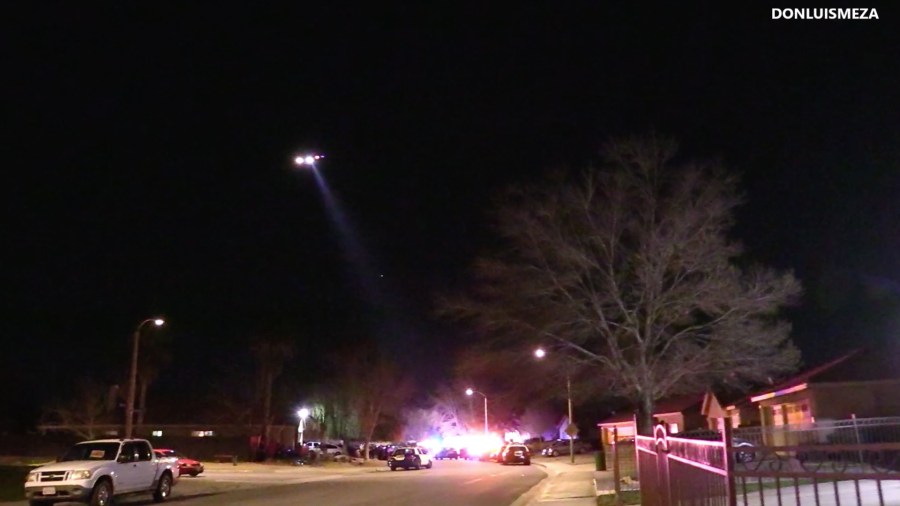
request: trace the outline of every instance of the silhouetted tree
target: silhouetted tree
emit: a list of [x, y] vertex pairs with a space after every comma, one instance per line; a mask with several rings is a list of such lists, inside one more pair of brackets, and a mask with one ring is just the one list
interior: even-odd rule
[[273, 389], [275, 381], [282, 372], [286, 363], [293, 357], [294, 349], [293, 344], [285, 339], [271, 338], [265, 338], [255, 343], [252, 347], [252, 351], [257, 367], [257, 385], [259, 397], [261, 401], [262, 433], [264, 441], [269, 442], [271, 426], [273, 421], [272, 406]]
[[409, 376], [401, 372], [395, 363], [377, 351], [362, 349], [348, 357], [341, 382], [342, 387], [350, 396], [350, 404], [356, 413], [364, 443], [365, 451], [362, 458], [369, 460], [368, 448], [377, 427], [389, 412], [399, 412], [403, 404], [412, 394], [413, 387]]
[[740, 387], [791, 371], [800, 355], [789, 339], [790, 326], [778, 317], [780, 309], [798, 296], [802, 288], [792, 274], [741, 263], [742, 246], [729, 236], [735, 207], [741, 203], [736, 178], [726, 173], [718, 163], [674, 163], [675, 142], [652, 137], [614, 142], [606, 147], [603, 167], [584, 171], [575, 179], [559, 174], [541, 184], [510, 190], [498, 213], [498, 230], [506, 246], [501, 252], [476, 263], [476, 284], [466, 296], [446, 303], [444, 311], [476, 323], [496, 348], [551, 346], [580, 362], [597, 366], [596, 388], [628, 398], [639, 408], [642, 432], [649, 430], [655, 401], [677, 393], [695, 393], [719, 382]]
[[136, 423], [136, 427], [139, 431], [146, 418], [147, 408], [147, 397], [150, 386], [156, 381], [163, 370], [171, 363], [172, 357], [171, 349], [172, 343], [166, 332], [141, 341], [140, 359], [138, 363], [137, 379], [138, 383], [138, 407]]
[[559, 422], [561, 413], [547, 406], [543, 406], [538, 403], [534, 403], [526, 409], [520, 418], [520, 429], [529, 432], [532, 437], [543, 437], [543, 434], [553, 431], [558, 436], [556, 424]]
[[[313, 397], [314, 403], [322, 407], [320, 425], [323, 431], [322, 436], [329, 439], [342, 439], [351, 435], [355, 436], [361, 432], [356, 414], [353, 408], [352, 392], [343, 387], [340, 383], [328, 382], [318, 386]], [[343, 375], [344, 366], [343, 360], [340, 365], [336, 364], [333, 370]]]
[[93, 439], [99, 435], [97, 431], [99, 425], [113, 423], [115, 402], [110, 402], [110, 396], [115, 396], [116, 388], [105, 385], [91, 379], [83, 379], [78, 382], [73, 394], [65, 400], [56, 400], [44, 408], [42, 415], [43, 423], [56, 425], [85, 439]]

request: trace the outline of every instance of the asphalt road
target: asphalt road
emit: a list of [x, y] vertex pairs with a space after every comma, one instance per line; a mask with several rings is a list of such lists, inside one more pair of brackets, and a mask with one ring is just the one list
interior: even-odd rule
[[[458, 461], [436, 461], [432, 469], [390, 472], [385, 467], [374, 472], [356, 473], [327, 472], [298, 469], [274, 469], [270, 472], [243, 473], [224, 470], [209, 470], [197, 478], [184, 477], [179, 482], [169, 503], [188, 506], [264, 506], [311, 504], [335, 506], [396, 505], [508, 506], [547, 476], [538, 466], [504, 466], [494, 463]], [[154, 503], [147, 497], [138, 496], [117, 501], [119, 505], [149, 505]], [[11, 506], [27, 503], [23, 502], [7, 503]]]

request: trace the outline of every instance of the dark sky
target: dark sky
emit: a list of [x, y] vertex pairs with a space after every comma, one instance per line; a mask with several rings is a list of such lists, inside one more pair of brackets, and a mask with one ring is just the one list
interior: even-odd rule
[[[308, 2], [161, 3], [93, 5], [21, 2], [3, 5], [4, 187], [3, 315], [0, 374], [7, 388], [0, 399], [9, 410], [32, 409], [80, 374], [110, 377], [125, 371], [130, 332], [142, 318], [164, 314], [177, 353], [169, 381], [192, 385], [234, 362], [254, 336], [280, 332], [300, 336], [298, 363], [311, 363], [342, 343], [372, 335], [415, 358], [444, 357], [455, 349], [455, 337], [429, 316], [434, 294], [465, 282], [465, 268], [491, 240], [486, 220], [492, 197], [507, 184], [533, 179], [551, 167], [581, 167], [599, 160], [599, 147], [612, 136], [657, 132], [677, 137], [687, 158], [719, 158], [743, 175], [748, 201], [735, 228], [753, 260], [794, 270], [808, 288], [804, 304], [793, 312], [796, 340], [810, 362], [865, 340], [888, 342], [900, 339], [896, 301], [900, 287], [900, 10], [881, 5], [877, 21], [772, 21], [769, 6], [614, 7], [605, 2], [562, 2], [510, 7], [470, 4], [326, 7]], [[349, 234], [333, 224], [313, 176], [292, 169], [291, 156], [308, 149], [328, 154], [320, 168], [347, 218]], [[357, 245], [353, 262], [341, 250], [348, 241]]]

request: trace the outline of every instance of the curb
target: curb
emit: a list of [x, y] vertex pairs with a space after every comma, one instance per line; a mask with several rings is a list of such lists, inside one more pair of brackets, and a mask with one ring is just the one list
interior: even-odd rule
[[553, 477], [557, 476], [561, 474], [560, 472], [545, 464], [541, 462], [533, 461], [532, 460], [532, 465], [534, 465], [540, 467], [546, 471], [548, 475], [549, 478], [551, 472]]
[[[550, 474], [545, 471], [545, 478], [538, 482], [527, 491], [518, 497], [510, 506], [525, 506], [535, 501], [535, 497], [539, 496], [539, 492], [543, 489], [548, 482], [548, 478], [550, 478]], [[532, 461], [532, 464], [540, 467], [546, 471], [550, 470], [544, 465]]]
[[596, 478], [595, 477], [592, 481], [594, 490], [597, 497], [604, 495], [608, 495], [615, 494], [615, 490], [608, 490], [604, 489], [602, 490], [598, 488], [598, 486]]
[[[596, 478], [592, 478], [591, 481], [595, 496], [596, 497], [603, 495], [615, 494], [615, 490], [598, 489], [598, 484]], [[532, 461], [532, 464], [540, 467], [544, 469], [549, 473], [553, 473], [553, 477], [559, 476], [562, 472], [553, 469], [545, 464], [540, 462]], [[515, 506], [519, 506], [518, 504], [514, 503]], [[543, 484], [544, 480], [539, 484]], [[548, 473], [548, 479], [550, 476]]]

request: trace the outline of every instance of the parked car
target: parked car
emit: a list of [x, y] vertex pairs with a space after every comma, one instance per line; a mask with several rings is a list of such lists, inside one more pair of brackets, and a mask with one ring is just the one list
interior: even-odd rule
[[[550, 457], [553, 457], [561, 455], [570, 455], [570, 440], [554, 440], [547, 445], [542, 451], [542, 455]], [[590, 451], [590, 446], [582, 441], [576, 439], [571, 443], [575, 454], [581, 454], [587, 451]]]
[[498, 459], [500, 448], [494, 448], [496, 449], [487, 450], [478, 455], [472, 457], [482, 461], [487, 462], [492, 461], [496, 462]]
[[199, 461], [187, 457], [171, 449], [154, 449], [154, 454], [159, 458], [174, 458], [179, 470], [179, 475], [188, 475], [195, 477], [202, 473], [205, 470], [203, 464]]
[[334, 456], [343, 455], [343, 450], [337, 445], [329, 443], [324, 443], [316, 441], [310, 441], [305, 443], [304, 443], [310, 452]]
[[[388, 445], [382, 444], [376, 446], [374, 450], [374, 456], [379, 460], [386, 460], [389, 458], [390, 454], [388, 450]], [[370, 450], [370, 457], [372, 454], [372, 450]]]
[[434, 464], [430, 456], [420, 448], [416, 447], [397, 447], [387, 462], [389, 467], [393, 472], [398, 468], [411, 469], [419, 469], [423, 467], [430, 470]]
[[511, 443], [513, 444], [508, 444], [501, 449], [498, 456], [498, 462], [504, 465], [515, 463], [521, 463], [525, 465], [531, 465], [531, 453], [526, 445], [519, 443]]
[[[756, 451], [750, 449], [756, 446], [750, 441], [737, 437], [732, 437], [732, 447], [738, 449], [747, 447], [748, 451], [736, 451], [734, 454], [736, 463], [749, 463], [754, 461], [756, 457]], [[677, 437], [691, 439], [699, 439], [713, 441], [721, 441], [722, 437], [721, 433], [715, 430], [701, 429], [698, 429], [675, 434], [672, 436]]]
[[435, 454], [435, 459], [441, 460], [448, 459], [459, 459], [460, 457], [459, 453], [456, 449], [452, 448], [443, 448]]
[[532, 454], [541, 454], [544, 446], [544, 441], [542, 437], [536, 437], [527, 439], [524, 443]]
[[394, 450], [404, 445], [392, 444], [382, 444], [377, 447], [377, 458], [380, 460], [389, 460], [393, 454]]
[[155, 458], [150, 441], [139, 439], [107, 439], [87, 441], [75, 445], [57, 462], [39, 467], [28, 473], [24, 486], [25, 495], [31, 506], [45, 506], [60, 502], [86, 502], [93, 506], [110, 506], [114, 500], [126, 495], [151, 494], [155, 502], [162, 502], [169, 498], [178, 477], [177, 464], [168, 458], [164, 459]]

